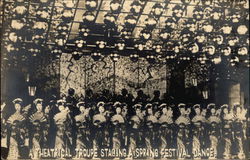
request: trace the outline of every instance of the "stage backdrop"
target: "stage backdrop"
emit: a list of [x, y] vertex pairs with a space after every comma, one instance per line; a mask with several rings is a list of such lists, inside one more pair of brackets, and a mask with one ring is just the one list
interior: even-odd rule
[[70, 54], [62, 54], [60, 62], [60, 74], [61, 72], [60, 80], [61, 92], [66, 93], [69, 88], [73, 88], [76, 90], [76, 94], [80, 96], [85, 94], [85, 90], [89, 88], [96, 92], [99, 92], [105, 89], [119, 93], [122, 88], [126, 88], [129, 92], [134, 93], [141, 88], [146, 94], [152, 94], [154, 90], [159, 90], [163, 93], [165, 93], [167, 89], [167, 81], [169, 74], [168, 68], [166, 64], [162, 62], [161, 63], [151, 64], [145, 60], [141, 59], [135, 63], [130, 60], [129, 57], [121, 57], [118, 61], [114, 63], [109, 57], [105, 57], [98, 61], [94, 61], [91, 57], [87, 56], [83, 56], [80, 60], [74, 60]]

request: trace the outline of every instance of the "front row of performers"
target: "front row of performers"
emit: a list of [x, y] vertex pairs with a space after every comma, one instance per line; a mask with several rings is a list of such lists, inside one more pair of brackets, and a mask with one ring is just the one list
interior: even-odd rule
[[[89, 107], [83, 102], [79, 102], [76, 106], [80, 114], [72, 115], [70, 110], [63, 100], [58, 100], [55, 106], [59, 111], [52, 113], [51, 106], [44, 107], [42, 98], [34, 100], [35, 111], [30, 114], [31, 105], [22, 108], [22, 99], [18, 98], [13, 101], [15, 109], [15, 113], [8, 118], [1, 118], [1, 143], [8, 148], [8, 159], [15, 159], [20, 158], [22, 146], [28, 146], [30, 159], [38, 159], [37, 149], [46, 148], [64, 148], [73, 149], [77, 148], [86, 149], [93, 148], [98, 149], [103, 148], [118, 149], [125, 148], [128, 150], [133, 150], [137, 148], [158, 149], [174, 148], [177, 150], [185, 150], [189, 152], [185, 158], [194, 158], [191, 154], [206, 148], [214, 149], [215, 154], [211, 155], [205, 158], [214, 159], [219, 157], [221, 151], [221, 157], [225, 159], [229, 159], [233, 157], [239, 159], [245, 159], [244, 142], [246, 139], [246, 109], [237, 103], [231, 107], [227, 105], [223, 105], [219, 107], [214, 104], [209, 104], [205, 107], [201, 107], [198, 103], [191, 108], [182, 103], [176, 106], [171, 106], [164, 104], [156, 105], [148, 104], [146, 105], [136, 104], [130, 108], [126, 104], [117, 102], [108, 107], [104, 102], [99, 102], [96, 106]], [[175, 119], [173, 113], [177, 110], [178, 113]], [[205, 157], [199, 156], [195, 158], [203, 158]], [[2, 104], [1, 108], [5, 107]]]

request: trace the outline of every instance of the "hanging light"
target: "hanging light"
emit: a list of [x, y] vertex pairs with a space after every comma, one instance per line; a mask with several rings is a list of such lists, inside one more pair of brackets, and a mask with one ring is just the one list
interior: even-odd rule
[[35, 96], [36, 90], [36, 86], [30, 85], [29, 87], [28, 85], [28, 90], [29, 96]]
[[166, 42], [169, 40], [171, 35], [167, 29], [162, 29], [159, 34], [159, 37], [161, 41]]
[[131, 3], [131, 7], [130, 12], [134, 14], [132, 15], [139, 15], [137, 14], [141, 13], [143, 8], [141, 3], [137, 0], [136, 0]]
[[90, 31], [90, 30], [87, 26], [82, 23], [81, 23], [79, 27], [79, 35], [85, 37], [87, 37], [89, 35]]
[[68, 35], [69, 29], [70, 28], [68, 24], [69, 23], [61, 22], [57, 27], [57, 32], [61, 35]]
[[175, 5], [172, 9], [172, 15], [176, 20], [177, 21], [182, 17], [183, 17], [184, 12], [184, 8], [179, 5]]
[[25, 81], [26, 79], [26, 82], [29, 82], [30, 80], [30, 74], [28, 72], [26, 75]]
[[66, 43], [66, 36], [64, 35], [59, 35], [55, 37], [55, 41], [56, 45], [60, 46], [61, 47], [65, 45]]
[[146, 59], [149, 63], [155, 63], [156, 59], [157, 58], [153, 55], [148, 55], [147, 54]]
[[156, 27], [157, 21], [154, 17], [150, 16], [145, 20], [145, 22], [146, 28], [150, 30], [154, 29]]
[[102, 54], [98, 51], [94, 52], [91, 54], [91, 58], [92, 57], [94, 61], [98, 61], [102, 58]]
[[152, 48], [154, 49], [156, 53], [161, 53], [162, 52], [162, 48], [163, 44], [159, 42], [155, 42]]
[[40, 45], [36, 44], [38, 45], [33, 45], [35, 44], [32, 45], [27, 49], [28, 51], [32, 56], [36, 56], [40, 54], [41, 52], [41, 50]]
[[125, 26], [128, 28], [134, 28], [136, 24], [137, 20], [133, 15], [127, 15], [125, 18]]
[[130, 56], [130, 60], [133, 62], [137, 62], [139, 59], [139, 55], [137, 54], [131, 54]]
[[54, 48], [54, 50], [53, 48], [51, 52], [54, 56], [55, 57], [59, 59], [62, 53], [62, 50], [58, 48]]
[[105, 48], [107, 43], [105, 41], [99, 40], [101, 41], [96, 41], [96, 43], [97, 47], [101, 49]]
[[204, 16], [204, 11], [202, 10], [205, 10], [200, 7], [198, 6], [197, 5], [193, 11], [193, 18], [198, 21], [202, 20]]
[[120, 56], [116, 53], [112, 53], [110, 56], [111, 59], [115, 62], [117, 62], [119, 60]]
[[179, 59], [183, 61], [187, 61], [190, 60], [190, 57], [182, 55], [183, 56], [179, 56]]
[[204, 89], [202, 92], [203, 97], [204, 99], [208, 99], [209, 93], [207, 89]]
[[109, 28], [115, 28], [116, 24], [115, 25], [116, 17], [115, 15], [111, 13], [107, 13], [104, 17], [104, 24]]
[[136, 41], [134, 45], [135, 49], [140, 50], [138, 51], [143, 51], [145, 47], [145, 44], [141, 41]]
[[86, 0], [85, 5], [86, 9], [90, 11], [92, 11], [96, 10], [96, 9], [98, 5], [98, 0]]
[[123, 28], [120, 33], [122, 38], [123, 39], [127, 40], [130, 39], [131, 35], [132, 35], [132, 31], [131, 30], [127, 28]]
[[199, 52], [199, 47], [197, 43], [193, 43], [189, 44], [188, 50], [193, 54], [195, 54]]
[[152, 8], [151, 12], [154, 17], [159, 18], [162, 14], [164, 10], [163, 6], [159, 3], [156, 3]]
[[82, 55], [83, 54], [77, 51], [73, 51], [72, 53], [72, 57], [73, 57], [75, 61], [76, 59], [76, 61], [80, 59]]
[[110, 8], [111, 12], [116, 14], [120, 12], [121, 8], [121, 0], [112, 0], [110, 3]]
[[67, 23], [69, 23], [73, 20], [74, 16], [74, 13], [72, 9], [64, 9], [62, 15], [62, 20]]
[[144, 41], [149, 41], [147, 40], [151, 39], [152, 35], [152, 32], [149, 30], [145, 28], [140, 32], [140, 34], [139, 35], [141, 40]]
[[74, 41], [76, 47], [79, 48], [83, 48], [85, 44], [85, 42], [83, 38], [81, 37], [77, 37]]
[[87, 11], [83, 14], [83, 23], [89, 25], [93, 24], [95, 19], [95, 16], [93, 12]]
[[228, 21], [224, 21], [221, 28], [220, 27], [220, 32], [221, 30], [223, 34], [227, 35], [231, 34], [233, 28], [232, 27]]
[[116, 41], [115, 46], [117, 50], [121, 50], [120, 51], [125, 49], [125, 44], [124, 40], [120, 39]]

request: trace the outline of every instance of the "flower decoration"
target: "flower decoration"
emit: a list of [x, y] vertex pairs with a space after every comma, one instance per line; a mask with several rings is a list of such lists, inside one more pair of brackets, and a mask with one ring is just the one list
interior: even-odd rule
[[230, 21], [233, 25], [239, 23], [241, 18], [241, 14], [240, 11], [236, 10], [231, 10], [231, 13], [227, 16], [229, 16]]
[[210, 14], [211, 20], [215, 23], [219, 23], [217, 22], [221, 21], [223, 14], [222, 9], [218, 8], [214, 8], [211, 12]]
[[121, 8], [121, 0], [112, 0], [110, 3], [110, 8], [111, 12], [116, 14], [120, 12]]
[[116, 24], [115, 25], [116, 17], [115, 15], [111, 13], [107, 13], [104, 17], [104, 24], [109, 28], [115, 28]]
[[139, 55], [137, 54], [131, 54], [130, 56], [130, 60], [133, 62], [137, 62], [139, 59]]
[[95, 18], [95, 14], [94, 16], [93, 12], [87, 11], [83, 14], [83, 20], [84, 24], [90, 25], [94, 23]]
[[39, 21], [46, 21], [50, 18], [49, 9], [46, 7], [41, 7], [39, 8], [38, 8], [36, 12], [36, 16]]
[[235, 36], [229, 36], [226, 38], [227, 44], [231, 47], [232, 47], [236, 46], [239, 42], [239, 37]]
[[167, 29], [162, 29], [159, 34], [159, 37], [161, 41], [165, 42], [169, 40], [171, 35]]
[[159, 18], [162, 14], [164, 10], [163, 6], [159, 3], [156, 3], [152, 8], [151, 13], [155, 18]]
[[149, 30], [145, 28], [145, 29], [142, 30], [139, 35], [141, 40], [145, 41], [149, 41], [147, 40], [151, 39], [152, 35], [152, 32]]
[[188, 50], [193, 54], [195, 54], [199, 52], [199, 45], [196, 43], [191, 43], [190, 45], [189, 43]]
[[173, 13], [172, 14], [173, 16], [176, 20], [177, 22], [182, 16], [183, 18], [184, 11], [183, 7], [179, 6], [181, 5], [177, 5], [173, 7], [172, 11]]
[[209, 33], [213, 32], [214, 28], [214, 26], [213, 25], [208, 22], [210, 21], [205, 21], [202, 25], [202, 29], [205, 33]]
[[38, 33], [42, 34], [43, 33], [47, 30], [48, 26], [49, 25], [45, 22], [38, 21], [34, 22], [33, 28], [36, 33], [38, 34]]
[[238, 55], [242, 56], [246, 56], [248, 53], [248, 48], [245, 46], [240, 46], [237, 51]]
[[73, 51], [72, 53], [72, 57], [73, 57], [75, 61], [76, 59], [76, 61], [80, 59], [82, 55], [83, 54], [77, 51]]
[[237, 27], [237, 33], [240, 35], [245, 35], [249, 33], [249, 25], [245, 25], [247, 24], [243, 22], [244, 23], [239, 24]]
[[146, 28], [150, 30], [152, 30], [156, 27], [157, 21], [154, 17], [150, 16], [145, 20], [145, 22]]
[[105, 48], [107, 43], [106, 42], [101, 40], [102, 41], [96, 41], [96, 43], [97, 47], [101, 49]]
[[132, 33], [132, 31], [131, 30], [127, 28], [123, 28], [120, 33], [122, 38], [123, 39], [127, 40], [131, 37]]
[[213, 43], [209, 43], [203, 48], [203, 52], [204, 52], [211, 56], [215, 54], [216, 50], [216, 48]]
[[62, 3], [65, 8], [73, 8], [75, 5], [74, 1], [72, 0], [63, 0]]
[[57, 32], [61, 35], [67, 35], [69, 31], [69, 27], [68, 23], [62, 22], [57, 26]]
[[137, 19], [132, 15], [127, 15], [125, 18], [125, 26], [129, 28], [134, 28], [137, 22]]
[[224, 41], [224, 39], [223, 35], [219, 34], [213, 34], [211, 37], [211, 39], [214, 43], [218, 45], [222, 45]]
[[112, 53], [110, 56], [111, 59], [115, 62], [117, 62], [119, 60], [120, 56], [116, 53]]
[[18, 36], [16, 32], [12, 31], [11, 31], [9, 32], [8, 33], [8, 38], [11, 42], [16, 43], [21, 42], [23, 38], [20, 36]]
[[116, 49], [121, 51], [122, 50], [126, 49], [125, 48], [125, 44], [124, 40], [121, 39], [117, 40], [117, 42], [115, 44]]
[[91, 54], [91, 58], [92, 57], [94, 61], [97, 61], [101, 59], [102, 58], [102, 54], [98, 51], [94, 52]]
[[73, 20], [74, 16], [73, 10], [71, 9], [64, 9], [63, 13], [62, 14], [62, 20], [67, 23], [71, 22]]
[[202, 10], [205, 10], [198, 6], [194, 8], [196, 9], [193, 10], [193, 18], [198, 21], [202, 20], [204, 16], [204, 11]]
[[137, 14], [141, 13], [143, 8], [141, 3], [137, 0], [136, 0], [131, 3], [131, 7], [130, 12], [134, 14], [132, 15], [139, 15]]
[[96, 9], [98, 5], [98, 0], [86, 0], [85, 5], [86, 9], [90, 11], [92, 11], [96, 10]]
[[85, 42], [82, 37], [77, 37], [74, 41], [76, 47], [79, 48], [83, 48], [85, 44]]
[[90, 31], [90, 29], [85, 25], [81, 23], [79, 27], [79, 35], [85, 37], [87, 37], [89, 35]]
[[173, 49], [174, 53], [181, 53], [183, 51], [184, 47], [180, 42], [175, 42], [173, 46]]
[[58, 45], [60, 47], [64, 46], [66, 43], [66, 36], [64, 35], [58, 35], [55, 37], [55, 41], [56, 45]]
[[27, 14], [27, 10], [28, 10], [26, 6], [22, 5], [17, 5], [13, 8], [12, 12], [13, 10], [13, 16], [16, 18], [22, 18], [26, 16]]
[[25, 20], [21, 19], [12, 19], [10, 25], [10, 27], [14, 30], [19, 30], [20, 31], [25, 28]]

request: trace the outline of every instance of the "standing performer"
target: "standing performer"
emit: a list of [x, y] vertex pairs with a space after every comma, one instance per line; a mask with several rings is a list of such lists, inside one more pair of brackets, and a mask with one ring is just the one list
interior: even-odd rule
[[228, 105], [226, 104], [225, 104], [221, 106], [222, 111], [221, 115], [222, 119], [222, 135], [224, 143], [224, 147], [223, 158], [226, 159], [231, 159], [231, 149], [233, 140], [232, 129], [233, 115], [233, 114], [230, 109]]
[[104, 107], [105, 103], [103, 102], [99, 102], [97, 105], [97, 106], [99, 113], [93, 116], [93, 123], [95, 131], [94, 139], [93, 141], [93, 145], [94, 149], [95, 149], [99, 150], [101, 147], [102, 149], [105, 143], [105, 135], [104, 130], [105, 132], [105, 126], [107, 121], [105, 115], [106, 117], [105, 113], [105, 109]]
[[76, 137], [76, 148], [79, 149], [87, 149], [92, 147], [91, 145], [90, 136], [91, 138], [90, 131], [90, 125], [89, 108], [86, 107], [84, 102], [81, 102], [77, 103], [77, 108], [79, 108], [80, 112], [80, 114], [76, 116], [75, 117], [77, 134]]
[[132, 151], [136, 150], [135, 149], [140, 147], [140, 142], [141, 138], [139, 134], [140, 130], [142, 126], [143, 120], [142, 113], [141, 111], [142, 105], [138, 104], [135, 104], [133, 107], [135, 111], [135, 115], [132, 116], [129, 122], [129, 144], [128, 146], [129, 152]]
[[54, 117], [54, 120], [56, 128], [55, 149], [62, 149], [66, 151], [69, 151], [70, 147], [70, 136], [68, 132], [70, 132], [69, 129], [71, 128], [71, 124], [72, 124], [71, 120], [69, 117], [69, 109], [68, 109], [64, 106], [66, 101], [64, 100], [59, 100], [58, 99], [57, 104], [59, 110], [59, 114], [58, 112]]
[[190, 156], [188, 152], [188, 148], [190, 147], [190, 133], [189, 129], [190, 127], [190, 120], [189, 116], [190, 112], [190, 108], [187, 109], [187, 106], [184, 104], [182, 103], [178, 105], [179, 110], [181, 115], [179, 116], [175, 122], [178, 127], [177, 141], [177, 148], [178, 152], [177, 155], [178, 159], [182, 159], [189, 158]]
[[198, 104], [197, 104], [193, 106], [194, 112], [195, 110], [195, 115], [192, 119], [192, 126], [193, 124], [192, 131], [192, 148], [193, 158], [196, 159], [201, 159], [201, 149], [204, 147], [202, 139], [204, 137], [205, 133], [204, 129], [204, 125], [206, 121], [205, 116], [202, 112], [201, 106]]
[[237, 159], [245, 159], [245, 155], [243, 149], [243, 141], [246, 140], [246, 118], [247, 110], [243, 108], [240, 104], [235, 104], [234, 107], [234, 117], [233, 128], [234, 138], [236, 146]]
[[156, 142], [156, 132], [155, 127], [156, 129], [156, 124], [158, 121], [156, 117], [154, 116], [153, 112], [153, 108], [152, 104], [148, 104], [144, 107], [146, 107], [146, 124], [144, 134], [145, 132], [145, 140], [146, 148], [150, 150], [154, 148], [156, 146], [154, 145]]
[[[164, 103], [159, 106], [159, 107], [162, 113], [162, 114], [159, 119], [160, 129], [160, 150], [164, 149], [168, 149], [173, 147], [173, 138], [174, 140], [173, 133], [174, 124], [173, 119], [173, 112], [172, 108], [167, 106], [168, 105]], [[173, 158], [172, 156], [168, 157], [165, 157], [165, 156], [161, 158]]]
[[221, 121], [219, 116], [220, 114], [220, 109], [218, 110], [216, 110], [216, 107], [214, 103], [212, 103], [207, 105], [207, 108], [210, 114], [207, 120], [208, 122], [208, 128], [209, 126], [208, 132], [210, 143], [209, 149], [210, 147], [212, 151], [213, 149], [214, 154], [209, 155], [209, 159], [216, 159], [218, 154], [217, 155], [218, 142], [221, 137], [221, 133], [220, 128]]
[[7, 123], [9, 129], [10, 135], [9, 150], [9, 154], [7, 158], [8, 159], [17, 159], [21, 158], [20, 151], [21, 147], [23, 147], [25, 143], [25, 138], [26, 138], [28, 133], [27, 133], [25, 121], [26, 121], [24, 116], [22, 114], [22, 105], [21, 107], [22, 102], [23, 102], [21, 98], [18, 98], [14, 100], [13, 101], [15, 109], [15, 113], [8, 118]]
[[113, 135], [112, 137], [113, 147], [111, 148], [116, 149], [122, 149], [120, 148], [124, 147], [124, 139], [125, 135], [123, 131], [125, 129], [124, 124], [125, 126], [125, 122], [123, 116], [121, 115], [122, 111], [121, 104], [119, 103], [115, 103], [114, 106], [116, 114], [112, 116], [111, 120], [113, 127], [112, 126], [113, 130]]
[[32, 102], [35, 104], [36, 108], [37, 111], [29, 117], [31, 125], [31, 136], [30, 149], [30, 153], [31, 159], [39, 159], [40, 157], [39, 152], [44, 147], [43, 145], [46, 139], [45, 136], [46, 136], [44, 131], [47, 130], [48, 130], [48, 119], [46, 119], [45, 115], [43, 112], [43, 105], [42, 107], [43, 100], [38, 98], [39, 99], [36, 99]]

